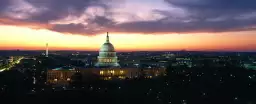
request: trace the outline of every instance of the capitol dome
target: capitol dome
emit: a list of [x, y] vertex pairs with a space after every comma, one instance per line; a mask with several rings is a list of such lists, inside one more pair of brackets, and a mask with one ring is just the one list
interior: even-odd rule
[[106, 41], [101, 47], [99, 51], [98, 61], [95, 66], [98, 67], [119, 67], [120, 65], [119, 66], [115, 50], [113, 45], [110, 43], [108, 33], [107, 34]]
[[114, 46], [110, 43], [105, 43], [101, 46], [100, 51], [103, 52], [114, 52], [115, 50], [114, 51]]

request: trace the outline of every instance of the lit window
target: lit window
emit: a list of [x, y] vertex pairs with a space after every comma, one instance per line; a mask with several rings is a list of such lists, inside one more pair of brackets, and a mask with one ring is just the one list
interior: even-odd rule
[[103, 75], [104, 73], [104, 71], [100, 71], [100, 75]]
[[117, 78], [121, 79], [125, 79], [125, 77], [124, 76], [120, 76]]
[[110, 72], [114, 74], [114, 70], [110, 70], [112, 71]]
[[67, 81], [70, 81], [72, 79], [68, 78], [67, 77]]
[[125, 72], [122, 70], [119, 72], [122, 74]]

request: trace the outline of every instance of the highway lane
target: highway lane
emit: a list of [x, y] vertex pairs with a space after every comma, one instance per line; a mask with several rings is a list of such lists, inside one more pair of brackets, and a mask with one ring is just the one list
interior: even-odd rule
[[0, 72], [2, 72], [10, 69], [16, 65], [17, 63], [18, 65], [23, 58], [24, 60], [24, 57], [20, 57], [20, 58], [14, 61], [8, 65], [8, 67], [0, 69]]

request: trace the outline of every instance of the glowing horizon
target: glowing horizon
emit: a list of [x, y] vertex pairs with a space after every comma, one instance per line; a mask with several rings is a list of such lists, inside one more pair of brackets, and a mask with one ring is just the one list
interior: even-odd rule
[[202, 4], [202, 0], [149, 0], [145, 1], [141, 0], [115, 0], [111, 1], [99, 0], [1, 0], [0, 5], [0, 50], [44, 50], [47, 42], [50, 50], [73, 50], [98, 51], [105, 40], [106, 31], [110, 33], [110, 40], [117, 51], [177, 51], [181, 50], [198, 51], [256, 51], [256, 9], [254, 5], [256, 2], [251, 0], [247, 1], [228, 2], [216, 0], [205, 0]]
[[[152, 35], [134, 34], [121, 34], [109, 33], [111, 42], [115, 47], [116, 51], [176, 51], [180, 50], [199, 51], [256, 51], [256, 36], [253, 35], [255, 31], [249, 31], [247, 32], [237, 32], [217, 33], [179, 34]], [[47, 42], [50, 50], [74, 50], [93, 51], [97, 51], [100, 47], [105, 41], [106, 34], [101, 34], [93, 36], [74, 35], [68, 34], [64, 34], [43, 29], [37, 30], [24, 27], [6, 26], [0, 26], [0, 30], [1, 32], [0, 37], [5, 37], [0, 39], [0, 50], [44, 50]], [[2, 34], [9, 34], [7, 36]]]

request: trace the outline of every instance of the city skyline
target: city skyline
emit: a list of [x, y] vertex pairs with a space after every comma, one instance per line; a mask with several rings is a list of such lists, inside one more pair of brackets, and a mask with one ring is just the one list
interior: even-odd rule
[[[188, 0], [179, 1], [175, 0], [163, 0], [158, 1], [150, 0], [146, 1], [130, 0], [123, 0], [119, 1], [115, 0], [108, 1], [96, 0], [76, 0], [72, 1], [66, 0], [60, 3], [60, 0], [47, 1], [43, 0], [36, 1], [30, 0], [1, 0], [0, 5], [0, 50], [46, 50], [45, 44], [49, 43], [49, 50], [71, 50], [94, 51], [98, 51], [100, 46], [105, 41], [106, 32], [109, 32], [110, 39], [117, 51], [177, 51], [181, 50], [196, 51], [256, 51], [256, 34], [255, 26], [256, 8], [252, 5], [255, 1], [251, 0], [230, 2], [232, 0], [227, 0], [223, 1], [219, 0], [199, 0], [187, 2]], [[227, 4], [230, 6], [225, 6]]]

